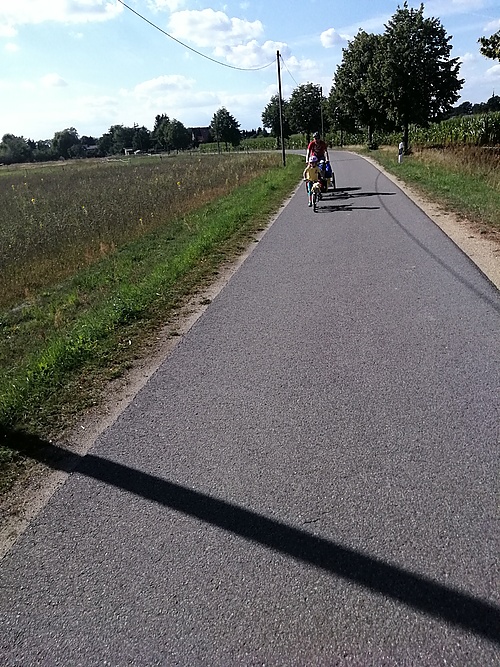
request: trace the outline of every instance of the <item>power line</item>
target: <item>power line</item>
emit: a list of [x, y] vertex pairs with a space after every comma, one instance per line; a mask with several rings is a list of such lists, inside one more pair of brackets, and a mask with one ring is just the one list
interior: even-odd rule
[[285, 60], [284, 62], [283, 58], [280, 53], [280, 59], [283, 64], [283, 65], [292, 79], [295, 83], [298, 88], [299, 86], [299, 85], [295, 79], [286, 65]]
[[116, 0], [122, 5], [147, 23], [151, 26], [159, 31], [163, 34], [181, 45], [185, 48], [206, 59], [219, 65], [232, 69], [242, 71], [257, 71], [262, 70], [274, 64], [274, 60], [264, 66], [253, 68], [244, 68], [233, 66], [210, 57], [200, 52], [177, 39], [165, 31], [129, 6], [122, 0]]

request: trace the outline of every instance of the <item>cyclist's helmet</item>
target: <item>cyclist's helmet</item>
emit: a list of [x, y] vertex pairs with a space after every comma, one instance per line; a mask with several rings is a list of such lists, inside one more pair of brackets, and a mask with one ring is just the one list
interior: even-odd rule
[[313, 137], [315, 140], [320, 138], [320, 134], [319, 132], [315, 132], [313, 135]]
[[315, 164], [318, 160], [317, 156], [315, 155], [311, 155], [309, 159], [309, 162]]

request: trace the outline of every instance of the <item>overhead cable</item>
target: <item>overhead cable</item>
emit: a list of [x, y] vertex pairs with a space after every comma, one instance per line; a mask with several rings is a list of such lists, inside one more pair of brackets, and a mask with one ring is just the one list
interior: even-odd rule
[[242, 71], [257, 71], [262, 70], [274, 64], [274, 60], [267, 64], [259, 67], [251, 68], [246, 68], [238, 67], [219, 61], [204, 54], [191, 47], [174, 37], [129, 6], [122, 0], [116, 0], [130, 11], [163, 34], [181, 45], [185, 48], [206, 59], [219, 65], [232, 69]]
[[283, 65], [292, 79], [295, 83], [298, 88], [299, 86], [299, 85], [295, 79], [286, 65], [286, 64], [281, 54], [279, 55], [280, 59], [283, 64]]

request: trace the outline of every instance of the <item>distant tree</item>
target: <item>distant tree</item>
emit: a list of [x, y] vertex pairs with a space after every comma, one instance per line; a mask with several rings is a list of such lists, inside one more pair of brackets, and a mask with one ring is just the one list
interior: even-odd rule
[[460, 116], [467, 115], [471, 115], [473, 112], [473, 106], [470, 101], [466, 101], [455, 107], [448, 113], [448, 117]]
[[322, 112], [321, 112], [323, 100], [320, 86], [309, 83], [298, 86], [293, 90], [287, 106], [287, 118], [292, 132], [305, 134], [308, 142], [312, 133], [321, 129]]
[[156, 114], [153, 130], [151, 133], [151, 145], [157, 150], [167, 150], [167, 140], [166, 136], [170, 122], [168, 115], [164, 114]]
[[455, 107], [447, 114], [446, 118], [451, 118], [457, 116], [469, 115], [482, 113], [495, 112], [500, 111], [500, 96], [494, 95], [494, 94], [485, 102], [477, 103], [473, 105], [470, 101], [466, 101]]
[[106, 132], [98, 139], [97, 143], [99, 155], [104, 156], [111, 155], [113, 147], [113, 138], [111, 132]]
[[133, 148], [133, 141], [136, 130], [136, 126], [130, 127], [119, 125], [110, 126], [109, 133], [111, 134], [112, 142], [112, 154], [118, 154], [123, 153], [125, 148]]
[[342, 125], [341, 129], [347, 129], [345, 126], [350, 118], [368, 129], [368, 144], [373, 144], [373, 134], [376, 127], [382, 127], [386, 118], [387, 114], [383, 113], [378, 102], [371, 97], [369, 93], [370, 77], [374, 76], [373, 62], [382, 39], [381, 35], [369, 34], [360, 29], [357, 34], [343, 51], [343, 58], [335, 73], [333, 86], [328, 101], [329, 116], [335, 125]]
[[167, 114], [159, 114], [155, 116], [155, 121], [153, 130], [153, 134], [157, 131], [160, 126], [161, 126], [166, 120], [169, 124], [170, 120]]
[[458, 98], [464, 80], [458, 78], [460, 65], [457, 58], [450, 59], [451, 48], [450, 40], [438, 18], [423, 18], [424, 4], [418, 9], [410, 9], [405, 1], [403, 8], [399, 7], [387, 24], [374, 60], [372, 73], [367, 88], [370, 104], [379, 104], [380, 110], [403, 129], [403, 139], [406, 151], [408, 144], [408, 124], [413, 123], [425, 126], [431, 121], [436, 120], [449, 111]]
[[472, 114], [483, 114], [488, 112], [488, 108], [487, 103], [483, 102], [479, 103], [477, 103], [472, 106]]
[[80, 139], [77, 130], [73, 127], [55, 133], [51, 143], [54, 151], [58, 156], [66, 159], [70, 157], [70, 149], [75, 145], [80, 146]]
[[166, 133], [166, 139], [170, 150], [184, 150], [188, 148], [192, 142], [192, 135], [182, 123], [176, 119], [172, 119], [168, 126]]
[[487, 38], [485, 37], [480, 37], [478, 41], [481, 45], [480, 49], [480, 53], [487, 58], [500, 61], [500, 30]]
[[234, 117], [228, 112], [226, 108], [221, 107], [213, 116], [210, 126], [210, 131], [216, 142], [224, 142], [227, 151], [230, 143], [233, 146], [238, 146], [241, 141], [240, 125]]
[[328, 118], [329, 125], [332, 130], [340, 131], [340, 145], [343, 145], [343, 138], [345, 132], [355, 133], [359, 132], [361, 121], [344, 107], [341, 99], [337, 96], [335, 87], [332, 87], [325, 106], [325, 111]]
[[134, 126], [134, 133], [132, 139], [132, 146], [133, 150], [148, 151], [150, 147], [151, 143], [151, 134], [149, 130], [144, 126]]
[[32, 150], [27, 140], [23, 137], [19, 137], [12, 134], [5, 134], [2, 138], [0, 145], [0, 162], [8, 164], [29, 162], [32, 158]]
[[81, 158], [86, 156], [86, 152], [82, 145], [80, 143], [76, 143], [71, 146], [68, 150], [68, 157], [71, 158]]
[[[266, 106], [262, 113], [261, 118], [264, 127], [270, 129], [272, 136], [276, 138], [276, 147], [280, 149], [281, 127], [279, 97], [278, 93], [277, 95], [272, 96], [270, 101]], [[290, 137], [291, 133], [290, 126], [287, 117], [287, 103], [283, 99], [282, 104], [283, 128], [283, 137], [286, 139]], [[258, 129], [262, 132], [261, 128]]]
[[36, 145], [32, 152], [33, 158], [36, 162], [40, 162], [49, 161], [57, 159], [57, 155], [53, 149], [51, 140], [40, 140], [36, 142]]
[[169, 141], [168, 136], [170, 121], [169, 117], [165, 114], [161, 114], [156, 116], [153, 130], [151, 134], [151, 145], [157, 150], [169, 150]]
[[488, 111], [493, 112], [500, 111], [500, 97], [494, 94], [490, 97], [486, 103], [488, 107]]

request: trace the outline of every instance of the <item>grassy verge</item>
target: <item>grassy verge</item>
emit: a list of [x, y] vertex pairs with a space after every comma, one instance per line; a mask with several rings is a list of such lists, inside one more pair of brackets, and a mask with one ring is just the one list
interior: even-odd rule
[[22, 458], [13, 446], [13, 440], [20, 431], [44, 438], [55, 438], [90, 406], [99, 402], [107, 382], [125, 372], [135, 358], [143, 354], [147, 342], [159, 328], [168, 322], [173, 310], [205, 282], [211, 280], [221, 263], [241, 252], [257, 230], [262, 228], [300, 179], [302, 158], [290, 155], [286, 169], [276, 162], [230, 193], [185, 214], [179, 215], [118, 248], [55, 285], [45, 287], [25, 301], [0, 313], [0, 490], [5, 493], [22, 467]]
[[425, 149], [406, 156], [401, 164], [397, 164], [397, 149], [392, 147], [373, 151], [355, 149], [361, 154], [367, 155], [379, 163], [389, 172], [416, 189], [428, 198], [440, 204], [445, 208], [465, 217], [481, 226], [484, 231], [500, 232], [500, 152], [489, 149], [468, 148], [454, 149]]

